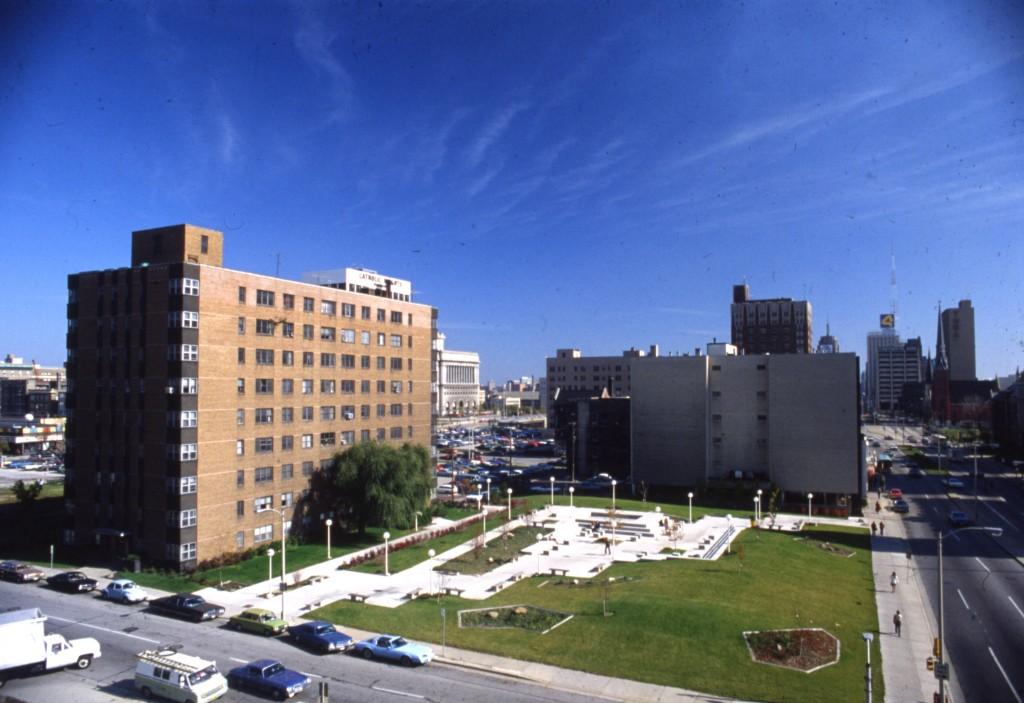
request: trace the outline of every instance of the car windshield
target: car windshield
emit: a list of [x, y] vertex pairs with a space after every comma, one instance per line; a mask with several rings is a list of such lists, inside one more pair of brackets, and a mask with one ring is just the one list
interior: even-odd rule
[[273, 676], [285, 670], [281, 663], [276, 663], [264, 669], [264, 676], [269, 677]]
[[71, 572], [66, 575], [67, 580], [83, 580], [86, 578], [84, 574], [80, 572]]
[[203, 599], [199, 597], [192, 597], [184, 600], [184, 605], [189, 607], [193, 607], [198, 606], [204, 603]]
[[391, 641], [391, 646], [396, 648], [404, 646], [409, 643], [403, 638], [396, 638]]
[[323, 625], [315, 628], [315, 634], [324, 634], [334, 632], [334, 627], [331, 625]]
[[193, 686], [209, 679], [218, 673], [215, 665], [212, 665], [202, 670], [191, 674], [188, 678], [189, 684]]
[[133, 584], [135, 583], [128, 581], [126, 581], [120, 584], [120, 588], [127, 590], [128, 589], [132, 589], [136, 588], [136, 584]]

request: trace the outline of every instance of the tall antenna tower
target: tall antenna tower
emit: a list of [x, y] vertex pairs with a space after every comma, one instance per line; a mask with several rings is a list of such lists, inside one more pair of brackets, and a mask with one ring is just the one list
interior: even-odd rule
[[897, 290], [896, 267], [894, 249], [891, 245], [891, 285], [890, 296], [891, 312], [893, 317], [894, 325], [896, 324], [897, 304]]

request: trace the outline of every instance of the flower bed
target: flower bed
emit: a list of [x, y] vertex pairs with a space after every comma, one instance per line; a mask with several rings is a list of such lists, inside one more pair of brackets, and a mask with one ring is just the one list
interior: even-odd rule
[[464, 610], [459, 611], [458, 620], [459, 628], [517, 628], [544, 634], [572, 618], [572, 614], [549, 610], [532, 606], [518, 605], [503, 606], [505, 607]]
[[743, 632], [744, 637], [753, 660], [762, 663], [789, 668], [809, 673], [838, 662], [840, 653], [840, 645], [838, 639], [828, 632], [819, 628], [759, 631], [755, 632]]

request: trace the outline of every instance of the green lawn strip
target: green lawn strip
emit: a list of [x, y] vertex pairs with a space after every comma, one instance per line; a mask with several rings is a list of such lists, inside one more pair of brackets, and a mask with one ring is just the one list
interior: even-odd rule
[[937, 475], [947, 473], [944, 471], [939, 471], [937, 463], [932, 459], [924, 454], [919, 448], [906, 445], [900, 445], [900, 450], [905, 456], [917, 466], [929, 474]]
[[[64, 485], [63, 481], [52, 481], [44, 484], [41, 491], [35, 500], [40, 500], [50, 498], [63, 498], [64, 494]], [[0, 504], [15, 503], [18, 502], [12, 487], [0, 488]]]
[[485, 573], [504, 563], [520, 556], [522, 548], [537, 542], [536, 534], [547, 534], [542, 530], [530, 527], [522, 527], [507, 532], [507, 537], [502, 536], [489, 540], [487, 547], [474, 548], [463, 554], [440, 565], [439, 570], [464, 574], [478, 574]]
[[[571, 579], [533, 578], [514, 585], [485, 601], [468, 601], [450, 597], [410, 602], [396, 609], [337, 602], [308, 615], [367, 630], [394, 632], [434, 643], [441, 641], [439, 607], [448, 608], [448, 645], [601, 674], [755, 700], [817, 702], [825, 696], [831, 701], [861, 701], [865, 652], [861, 632], [878, 631], [868, 538], [862, 529], [825, 527], [808, 532], [812, 539], [795, 539], [792, 533], [743, 532], [735, 546], [743, 545], [743, 560], [735, 547], [731, 554], [713, 562], [682, 560], [620, 564], [602, 574], [620, 579], [609, 587], [571, 587]], [[809, 674], [753, 663], [742, 637], [742, 631], [822, 626], [841, 640], [841, 662]], [[458, 629], [457, 610], [519, 603], [577, 614], [574, 619], [545, 636], [517, 630]], [[830, 554], [814, 545], [815, 538], [855, 550], [851, 559]], [[884, 697], [878, 639], [874, 646], [876, 695]], [[607, 589], [610, 618], [602, 616], [602, 595]]]
[[[438, 554], [478, 537], [482, 529], [480, 522], [476, 521], [454, 532], [398, 549], [389, 553], [389, 571], [395, 573], [411, 567], [429, 558], [428, 551], [432, 548]], [[384, 574], [383, 554], [373, 559], [348, 568], [355, 571]], [[492, 513], [488, 517], [486, 530], [490, 531], [508, 522], [505, 513]]]
[[[687, 504], [676, 504], [628, 499], [617, 496], [615, 504], [617, 510], [632, 512], [652, 512], [659, 506], [663, 514], [678, 520], [689, 520], [689, 509]], [[753, 515], [753, 510], [701, 507], [695, 504], [692, 512], [695, 521], [706, 515], [723, 517], [728, 514], [738, 517], [749, 517]], [[612, 504], [609, 491], [609, 496], [575, 495], [572, 503], [577, 507], [584, 507], [602, 511], [610, 509]], [[546, 508], [551, 503], [549, 495], [534, 494], [527, 498], [531, 509]], [[569, 506], [569, 496], [555, 495], [556, 506]]]

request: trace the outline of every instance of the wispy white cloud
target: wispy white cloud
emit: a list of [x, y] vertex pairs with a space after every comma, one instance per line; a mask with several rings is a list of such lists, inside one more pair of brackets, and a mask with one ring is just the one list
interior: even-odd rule
[[328, 30], [328, 21], [307, 5], [295, 5], [298, 22], [298, 26], [293, 35], [293, 42], [299, 54], [315, 73], [326, 76], [329, 88], [327, 92], [332, 102], [332, 107], [327, 117], [327, 123], [339, 121], [347, 116], [352, 104], [353, 79], [348, 71], [332, 50], [332, 45], [338, 37], [337, 32]]
[[219, 127], [219, 152], [222, 163], [226, 164], [230, 164], [234, 159], [239, 139], [239, 135], [232, 119], [226, 112], [221, 112], [218, 117]]
[[500, 139], [507, 130], [516, 116], [528, 109], [528, 103], [518, 102], [507, 106], [488, 121], [470, 146], [467, 155], [467, 165], [472, 169], [476, 168], [482, 161], [491, 147]]

